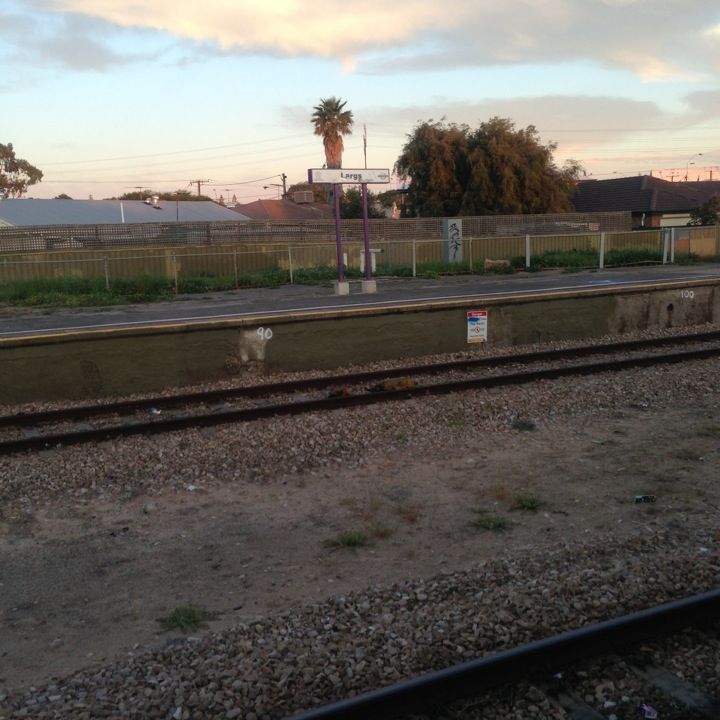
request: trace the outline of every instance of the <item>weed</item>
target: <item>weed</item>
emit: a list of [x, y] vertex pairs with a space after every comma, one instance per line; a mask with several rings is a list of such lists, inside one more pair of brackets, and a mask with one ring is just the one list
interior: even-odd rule
[[165, 631], [177, 630], [184, 631], [194, 631], [207, 622], [216, 618], [218, 614], [199, 607], [190, 605], [177, 607], [168, 616], [157, 619]]
[[420, 508], [412, 505], [399, 505], [396, 509], [397, 514], [401, 517], [404, 522], [408, 524], [414, 524], [420, 519]]
[[720, 436], [720, 425], [708, 425], [701, 429], [699, 433], [700, 437], [715, 437]]
[[458, 412], [451, 416], [447, 419], [447, 423], [450, 427], [457, 428], [464, 428], [467, 424], [467, 419], [464, 413]]
[[511, 499], [509, 491], [504, 486], [498, 486], [493, 489], [493, 495], [495, 499], [499, 502], [507, 504], [511, 503]]
[[520, 431], [527, 432], [533, 431], [537, 428], [534, 422], [530, 420], [521, 418], [515, 418], [510, 424], [512, 429]]
[[339, 455], [346, 449], [344, 443], [337, 443], [333, 445], [328, 449], [328, 455], [335, 456]]
[[509, 524], [507, 518], [504, 517], [495, 513], [480, 509], [475, 511], [477, 516], [472, 523], [475, 528], [483, 530], [495, 531], [497, 532], [506, 530]]
[[368, 537], [364, 532], [358, 531], [345, 531], [332, 539], [325, 541], [324, 546], [331, 548], [352, 548], [365, 547], [369, 545], [370, 541]]
[[395, 530], [381, 523], [374, 523], [370, 529], [370, 533], [374, 538], [379, 539], [386, 539], [390, 537], [394, 534]]
[[520, 494], [515, 496], [513, 504], [511, 509], [532, 512], [536, 512], [541, 507], [542, 503], [540, 499], [536, 496], [531, 494]]

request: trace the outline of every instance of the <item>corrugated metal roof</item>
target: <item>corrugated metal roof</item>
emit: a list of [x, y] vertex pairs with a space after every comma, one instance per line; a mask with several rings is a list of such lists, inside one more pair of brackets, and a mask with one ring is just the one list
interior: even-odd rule
[[210, 201], [159, 201], [157, 207], [142, 201], [94, 200], [7, 199], [0, 201], [0, 225], [22, 226], [73, 225], [93, 225], [116, 224], [125, 223], [170, 222], [208, 222], [250, 220], [247, 216]]

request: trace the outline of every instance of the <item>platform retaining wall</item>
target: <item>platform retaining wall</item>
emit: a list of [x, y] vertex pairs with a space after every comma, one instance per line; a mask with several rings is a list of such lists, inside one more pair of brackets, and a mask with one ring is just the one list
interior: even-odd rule
[[[615, 334], [716, 322], [720, 319], [720, 298], [714, 281], [698, 280], [655, 289], [596, 289], [566, 294], [558, 292], [532, 297], [509, 297], [473, 302], [438, 302], [387, 309], [355, 309], [332, 313], [265, 317], [261, 319], [212, 322], [190, 326], [108, 331], [0, 341], [3, 380], [0, 389], [0, 404], [13, 404], [44, 400], [79, 399], [157, 392], [167, 388], [227, 379], [252, 372], [255, 382], [262, 382], [264, 373], [333, 368], [390, 359], [469, 351], [482, 353], [491, 348], [549, 342], [555, 340], [580, 340]], [[488, 310], [488, 344], [467, 344], [467, 311]]]

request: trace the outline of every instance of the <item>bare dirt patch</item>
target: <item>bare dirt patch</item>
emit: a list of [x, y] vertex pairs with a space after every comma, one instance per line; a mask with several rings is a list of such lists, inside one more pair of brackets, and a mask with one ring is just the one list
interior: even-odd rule
[[[392, 449], [376, 453], [358, 467], [335, 467], [281, 476], [270, 481], [222, 483], [205, 487], [186, 485], [151, 497], [140, 495], [128, 500], [67, 499], [18, 509], [0, 521], [0, 624], [4, 628], [0, 653], [0, 687], [18, 689], [173, 638], [157, 622], [178, 606], [192, 604], [218, 613], [208, 626], [214, 629], [352, 590], [468, 568], [484, 559], [525, 552], [565, 541], [581, 541], [599, 533], [614, 539], [654, 529], [706, 525], [716, 522], [720, 499], [717, 476], [720, 441], [720, 416], [714, 396], [692, 406], [658, 410], [635, 405], [603, 416], [580, 415], [546, 424], [519, 423], [514, 431], [466, 433], [462, 442], [453, 442], [451, 427], [444, 452], [425, 453], [399, 434]], [[347, 547], [337, 540], [350, 531], [368, 540], [359, 547]], [[481, 517], [502, 518], [500, 524], [478, 522]]]

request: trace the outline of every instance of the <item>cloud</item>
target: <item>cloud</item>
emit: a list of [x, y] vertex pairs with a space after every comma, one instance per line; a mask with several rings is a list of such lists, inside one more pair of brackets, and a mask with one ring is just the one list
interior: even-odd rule
[[[254, 0], [215, 0], [201, 4], [193, 0], [106, 0], [30, 0], [54, 11], [80, 13], [127, 28], [147, 28], [196, 42], [213, 44], [222, 52], [261, 52], [291, 56], [308, 56], [338, 59], [347, 70], [357, 66], [366, 72], [385, 72], [518, 63], [557, 62], [581, 59], [631, 71], [647, 81], [686, 79], [710, 73], [720, 66], [720, 52], [716, 40], [719, 29], [717, 12], [707, 0], [503, 0], [446, 0], [440, 4], [437, 0], [371, 0], [350, 4], [343, 0], [277, 0], [260, 4]], [[366, 57], [380, 51], [383, 57]]]
[[[0, 13], [0, 44], [4, 63], [15, 68], [15, 73], [25, 72], [29, 69], [49, 66], [75, 70], [105, 70], [114, 66], [156, 59], [159, 52], [136, 52], [122, 49], [122, 42], [131, 34], [135, 40], [146, 31], [132, 31], [119, 29], [98, 18], [69, 13], [49, 16], [41, 12], [31, 13], [17, 11]], [[39, 5], [42, 0], [28, 0], [30, 11]]]
[[183, 0], [155, 0], [150, 4], [136, 0], [45, 0], [45, 5], [52, 9], [97, 17], [124, 27], [145, 27], [196, 41], [213, 41], [223, 50], [264, 51], [292, 56], [309, 55], [345, 60], [366, 49], [407, 42], [418, 32], [428, 27], [451, 27], [454, 23], [443, 7], [435, 3], [403, 0], [388, 4], [383, 0], [369, 0], [352, 6], [332, 0], [318, 0], [308, 3], [297, 0], [276, 0], [266, 3], [258, 3], [253, 0], [215, 0], [211, 3], [200, 3]]
[[[543, 144], [556, 143], [558, 156], [582, 158], [589, 150], [614, 145], [637, 135], [639, 130], [662, 133], [669, 127], [676, 127], [690, 121], [690, 114], [675, 115], [667, 112], [653, 102], [615, 97], [603, 97], [551, 95], [534, 97], [490, 98], [474, 103], [462, 102], [440, 97], [430, 99], [425, 103], [409, 106], [376, 105], [354, 108], [356, 117], [362, 117], [368, 128], [371, 146], [392, 144], [398, 153], [415, 126], [426, 121], [440, 121], [477, 128], [481, 123], [495, 116], [512, 119], [517, 129], [534, 125]], [[285, 124], [302, 129], [308, 125], [309, 115], [306, 106], [285, 106], [281, 110]], [[348, 148], [354, 143], [360, 146], [359, 139], [345, 142]], [[709, 102], [708, 98], [697, 97], [695, 103]]]

